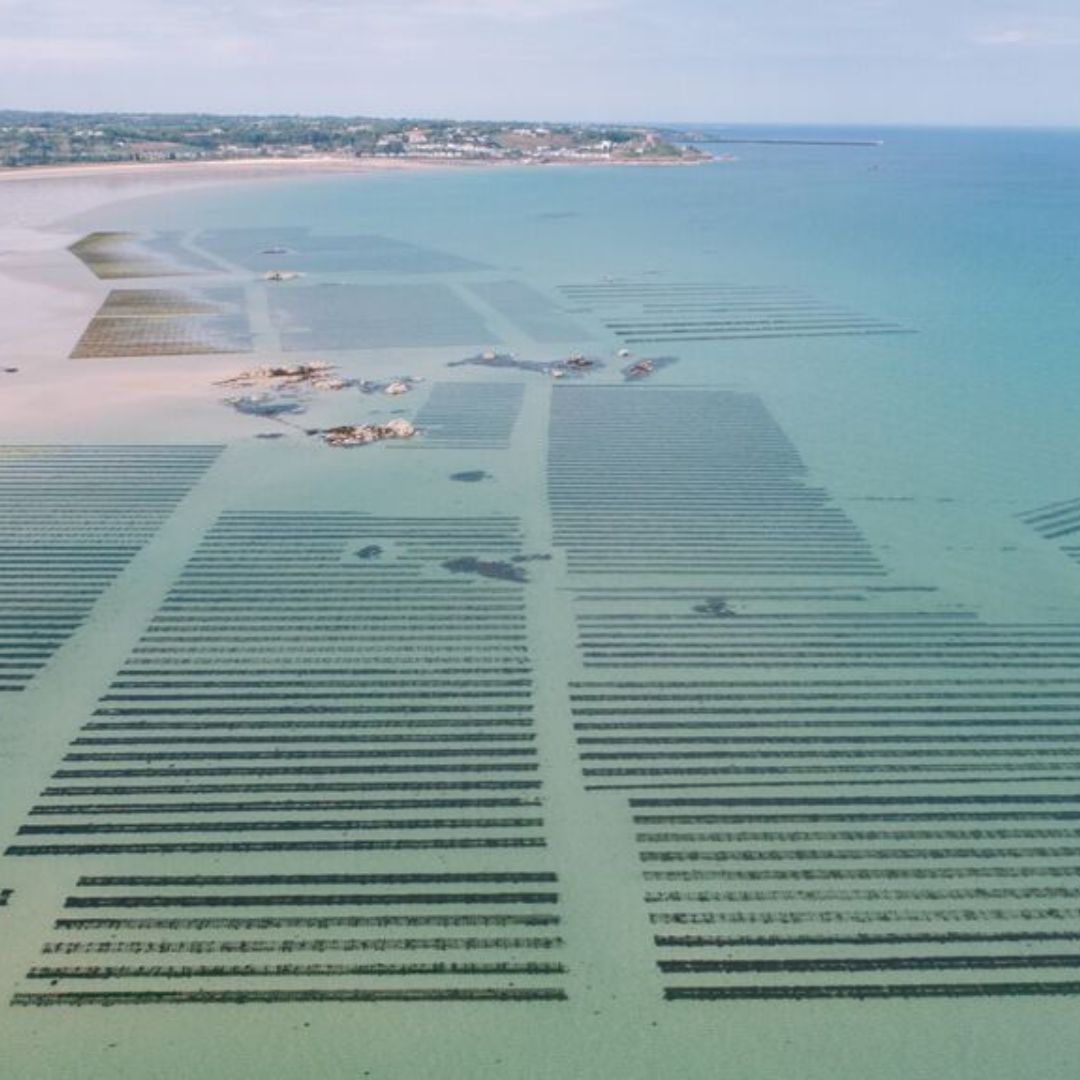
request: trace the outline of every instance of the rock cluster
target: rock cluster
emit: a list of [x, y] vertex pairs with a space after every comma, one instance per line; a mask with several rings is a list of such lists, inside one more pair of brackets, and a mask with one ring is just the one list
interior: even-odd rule
[[[678, 358], [671, 356], [660, 356], [662, 357], [641, 358], [629, 364], [621, 369], [625, 381], [634, 381], [647, 378], [659, 371], [676, 363]], [[621, 350], [618, 356], [629, 355], [626, 350]]]
[[626, 378], [642, 378], [651, 375], [655, 369], [655, 365], [652, 360], [643, 359], [626, 367], [623, 372]]
[[318, 360], [292, 366], [273, 366], [254, 368], [218, 382], [216, 385], [244, 387], [269, 387], [277, 389], [294, 386], [308, 386], [322, 390], [336, 390], [344, 388], [348, 383], [331, 375], [334, 369], [330, 364]]
[[416, 427], [408, 421], [401, 419], [393, 419], [384, 424], [342, 425], [317, 432], [328, 445], [338, 447], [346, 447], [359, 446], [389, 439], [410, 438], [416, 434]]

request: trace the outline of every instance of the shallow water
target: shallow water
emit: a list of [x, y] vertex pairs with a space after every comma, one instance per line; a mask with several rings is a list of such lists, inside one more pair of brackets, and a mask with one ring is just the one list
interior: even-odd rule
[[[9, 521], [1, 764], [11, 784], [0, 810], [9, 845], [0, 865], [7, 1043], [21, 1075], [160, 1075], [585, 1076], [1072, 1076], [1080, 931], [1079, 587], [1075, 426], [1080, 138], [1070, 134], [894, 131], [882, 147], [716, 146], [739, 159], [698, 168], [528, 169], [298, 179], [115, 204], [64, 222], [66, 232], [129, 231], [205, 274], [107, 283], [100, 288], [193, 289], [243, 308], [256, 356], [73, 360], [81, 373], [168, 370], [170, 383], [102, 424], [59, 481], [55, 453], [26, 445], [77, 440], [38, 417], [15, 417], [0, 480]], [[249, 365], [327, 359], [344, 379], [423, 378], [410, 393], [311, 392], [293, 426], [227, 409], [212, 382]], [[400, 416], [419, 424], [416, 438], [351, 450], [325, 448], [303, 430]], [[559, 380], [544, 368], [576, 351], [608, 362]], [[679, 359], [627, 384], [621, 371], [639, 355]], [[514, 352], [523, 369], [457, 365], [485, 351]], [[305, 276], [267, 284], [263, 266]]]

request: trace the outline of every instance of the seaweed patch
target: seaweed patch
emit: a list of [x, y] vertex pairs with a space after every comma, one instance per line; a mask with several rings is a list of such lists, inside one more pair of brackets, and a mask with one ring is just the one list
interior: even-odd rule
[[449, 367], [470, 366], [518, 370], [547, 375], [553, 378], [580, 377], [592, 372], [603, 369], [605, 365], [601, 360], [578, 353], [553, 361], [546, 362], [521, 360], [511, 353], [500, 353], [489, 351], [448, 363]]
[[472, 573], [484, 577], [521, 583], [526, 583], [528, 579], [525, 571], [522, 567], [511, 562], [481, 560], [474, 557], [459, 557], [442, 562], [443, 568], [453, 573]]
[[241, 414], [267, 418], [276, 418], [283, 415], [304, 413], [305, 405], [294, 398], [270, 394], [257, 394], [224, 399], [225, 403]]
[[696, 613], [725, 618], [734, 617], [738, 614], [726, 599], [719, 597], [711, 597], [693, 607], [693, 611]]

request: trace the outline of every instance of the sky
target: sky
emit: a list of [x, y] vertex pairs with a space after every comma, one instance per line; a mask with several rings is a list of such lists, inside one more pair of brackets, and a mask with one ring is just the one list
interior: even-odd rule
[[595, 121], [1080, 126], [1080, 0], [0, 0], [0, 108], [78, 111], [186, 111]]

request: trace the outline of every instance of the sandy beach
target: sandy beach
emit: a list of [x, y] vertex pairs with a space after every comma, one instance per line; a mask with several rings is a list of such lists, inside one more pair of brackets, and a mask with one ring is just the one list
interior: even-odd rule
[[327, 156], [290, 159], [263, 158], [182, 162], [96, 163], [18, 168], [0, 168], [0, 184], [11, 186], [17, 193], [0, 201], [0, 252], [6, 252], [16, 245], [9, 230], [54, 228], [66, 218], [113, 202], [209, 185], [324, 174], [360, 174], [492, 167], [492, 163], [346, 158]]
[[140, 174], [192, 179], [246, 179], [268, 174], [294, 174], [298, 172], [389, 172], [449, 168], [488, 167], [515, 163], [468, 161], [346, 157], [327, 155], [298, 158], [244, 158], [213, 160], [150, 162], [112, 162], [0, 168], [0, 182], [35, 181], [46, 179], [120, 175], [128, 176]]
[[149, 175], [204, 181], [251, 179], [269, 175], [294, 175], [306, 173], [354, 173], [537, 167], [597, 167], [620, 166], [643, 167], [697, 166], [715, 160], [706, 154], [698, 158], [680, 159], [647, 158], [641, 159], [602, 159], [498, 160], [431, 158], [349, 157], [327, 155], [296, 158], [248, 158], [153, 162], [115, 162], [0, 168], [0, 182], [31, 181], [55, 178]]

